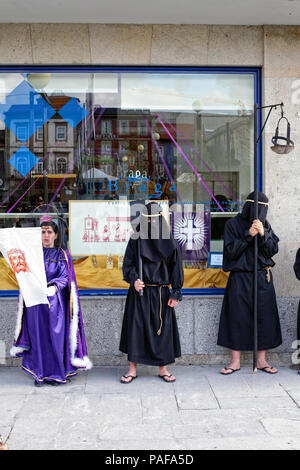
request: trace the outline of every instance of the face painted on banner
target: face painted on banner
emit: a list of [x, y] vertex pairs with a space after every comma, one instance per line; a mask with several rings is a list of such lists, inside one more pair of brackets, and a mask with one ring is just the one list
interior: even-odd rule
[[8, 252], [8, 256], [13, 270], [15, 274], [19, 274], [21, 272], [29, 272], [29, 270], [24, 252], [18, 249], [13, 249]]

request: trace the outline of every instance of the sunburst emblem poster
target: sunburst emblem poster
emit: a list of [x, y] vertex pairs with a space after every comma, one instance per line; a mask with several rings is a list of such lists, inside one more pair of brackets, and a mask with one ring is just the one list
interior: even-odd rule
[[207, 261], [210, 249], [210, 213], [207, 209], [202, 211], [185, 213], [179, 212], [173, 212], [172, 226], [173, 236], [177, 241], [181, 249], [183, 260], [192, 261]]

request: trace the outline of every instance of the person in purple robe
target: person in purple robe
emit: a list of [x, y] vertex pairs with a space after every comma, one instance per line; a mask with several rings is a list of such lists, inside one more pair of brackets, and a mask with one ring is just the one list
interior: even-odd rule
[[59, 246], [58, 237], [58, 227], [50, 217], [46, 216], [41, 218], [42, 239], [45, 268], [48, 288], [47, 293], [49, 305], [45, 304], [29, 307], [25, 306], [21, 292], [19, 293], [17, 319], [14, 344], [10, 352], [13, 357], [22, 357], [22, 369], [33, 377], [36, 385], [46, 383], [50, 385], [64, 384], [77, 374], [79, 368], [87, 370], [92, 369], [92, 363], [88, 357], [77, 284], [71, 256], [69, 252]]

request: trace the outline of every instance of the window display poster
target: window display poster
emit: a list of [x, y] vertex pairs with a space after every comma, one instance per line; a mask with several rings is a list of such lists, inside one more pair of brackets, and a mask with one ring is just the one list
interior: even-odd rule
[[176, 239], [181, 249], [183, 261], [191, 263], [191, 267], [194, 263], [207, 261], [210, 249], [210, 214], [209, 210], [205, 210], [205, 207], [201, 205], [197, 212], [174, 212], [172, 218], [172, 230], [174, 238]]
[[[136, 213], [130, 203], [135, 203], [135, 201], [122, 200], [106, 201], [75, 201], [69, 201], [69, 217], [70, 221], [69, 228], [69, 246], [72, 256], [109, 255], [124, 255], [128, 241], [133, 232], [133, 228], [131, 224], [134, 213], [135, 225], [139, 220], [139, 214], [144, 202], [146, 205], [148, 201], [139, 201]], [[168, 222], [169, 219], [169, 210], [168, 201], [156, 201], [161, 205], [163, 214]]]

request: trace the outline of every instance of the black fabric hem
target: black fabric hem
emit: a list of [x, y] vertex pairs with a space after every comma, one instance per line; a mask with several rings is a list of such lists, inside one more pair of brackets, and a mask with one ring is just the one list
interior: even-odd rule
[[[230, 345], [218, 342], [217, 341], [217, 345], [223, 347], [227, 348], [231, 350], [238, 351], [244, 351], [244, 352], [248, 351], [252, 352], [253, 350], [253, 346], [248, 347], [250, 346], [245, 347], [245, 346], [242, 347], [238, 346], [234, 346], [234, 347]], [[263, 347], [265, 346], [260, 346], [258, 347], [258, 351], [262, 351], [274, 349], [282, 345], [282, 340], [281, 342], [275, 345], [269, 346]]]
[[128, 355], [128, 360], [129, 362], [133, 362], [138, 364], [142, 364], [151, 366], [155, 366], [160, 367], [168, 365], [175, 363], [175, 358], [178, 358], [182, 356], [180, 355], [175, 355], [175, 357], [169, 360], [163, 361], [165, 362], [158, 361], [154, 361], [136, 357], [129, 356], [129, 355], [127, 352], [123, 351], [120, 348], [120, 351]]

